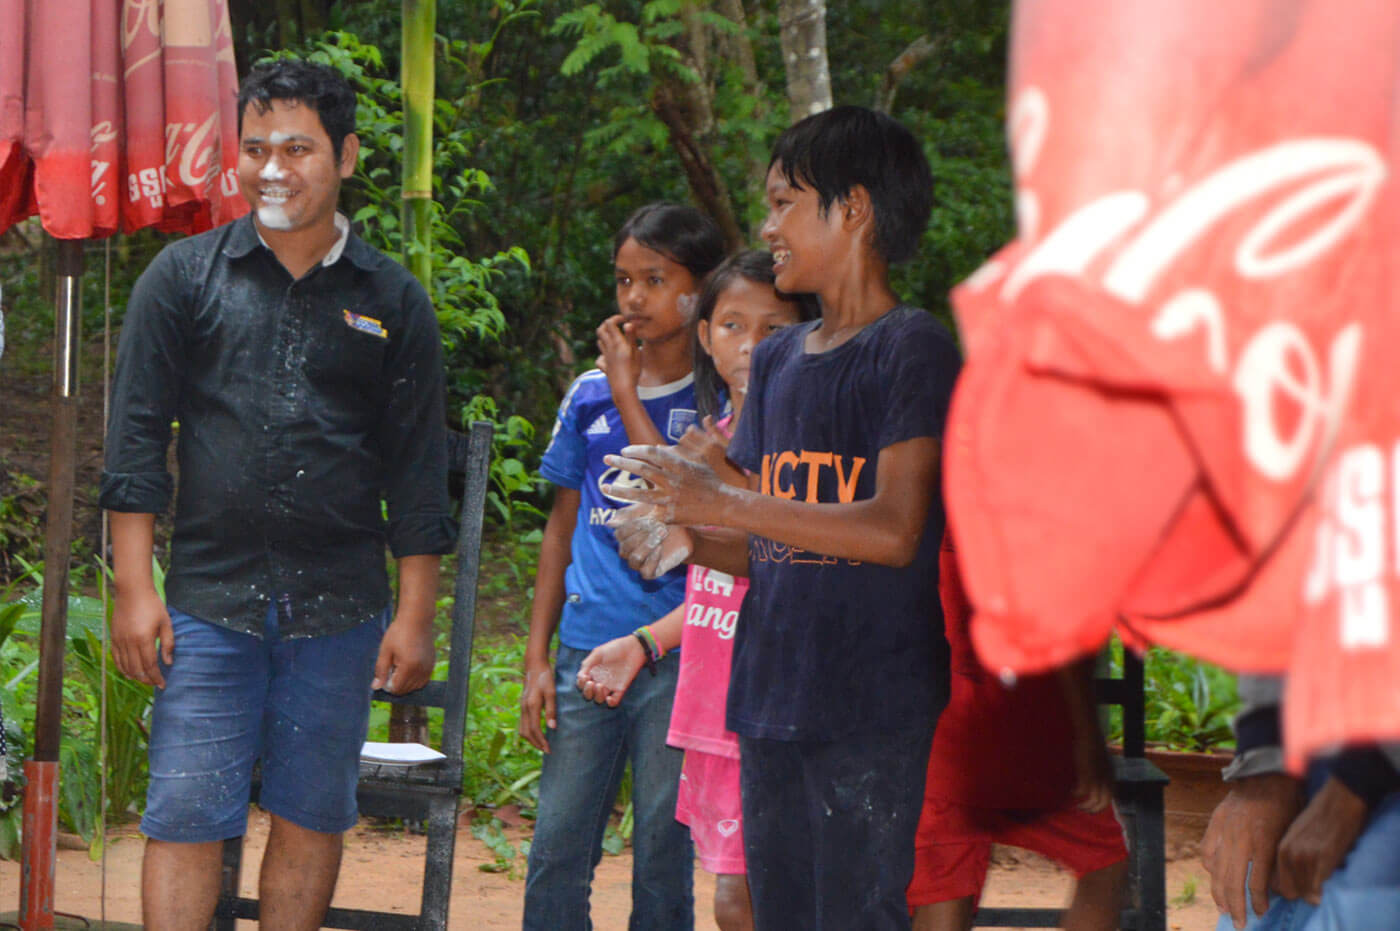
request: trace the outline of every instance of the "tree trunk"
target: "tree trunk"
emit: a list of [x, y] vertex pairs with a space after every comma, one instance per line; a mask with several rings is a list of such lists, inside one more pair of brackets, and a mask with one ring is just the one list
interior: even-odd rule
[[[749, 33], [746, 15], [742, 0], [718, 0], [717, 6], [720, 13], [738, 25], [741, 31], [737, 35], [725, 37], [725, 56], [737, 62], [743, 81], [744, 91], [755, 103], [752, 119], [762, 124], [766, 119], [767, 113], [765, 88], [759, 77]], [[767, 165], [767, 153], [762, 147], [750, 145], [747, 149], [746, 188], [752, 203], [761, 203], [764, 199]]]
[[791, 117], [793, 122], [830, 108], [832, 103], [825, 28], [826, 6], [824, 0], [779, 0], [779, 21], [781, 46], [786, 75]]
[[892, 112], [895, 98], [900, 84], [911, 71], [926, 60], [934, 56], [939, 50], [942, 42], [933, 40], [926, 34], [917, 38], [887, 66], [875, 104], [875, 108], [886, 113]]
[[697, 127], [713, 123], [713, 118], [696, 112], [690, 101], [692, 87], [678, 87], [672, 82], [657, 83], [651, 99], [651, 107], [657, 116], [667, 127], [671, 144], [682, 164], [689, 186], [699, 205], [718, 225], [730, 251], [742, 248], [746, 240], [726, 185], [712, 159]]
[[[436, 0], [402, 0], [402, 37], [401, 78], [404, 114], [404, 140], [402, 170], [402, 226], [404, 263], [428, 292], [432, 294], [432, 208], [433, 130]], [[389, 736], [391, 742], [428, 743], [428, 724], [426, 710], [422, 707], [396, 704], [391, 709]]]

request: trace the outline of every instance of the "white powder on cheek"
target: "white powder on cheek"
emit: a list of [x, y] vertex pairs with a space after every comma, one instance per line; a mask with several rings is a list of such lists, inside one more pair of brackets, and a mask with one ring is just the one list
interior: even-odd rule
[[258, 219], [264, 227], [274, 230], [286, 230], [291, 228], [291, 221], [283, 207], [283, 205], [264, 205], [259, 207], [257, 213]]
[[688, 293], [679, 296], [676, 301], [676, 307], [678, 312], [687, 324], [694, 320], [696, 314], [698, 309], [698, 296], [692, 293]]

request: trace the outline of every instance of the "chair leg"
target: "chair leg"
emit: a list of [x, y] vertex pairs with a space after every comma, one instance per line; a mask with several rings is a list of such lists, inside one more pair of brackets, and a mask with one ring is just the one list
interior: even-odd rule
[[456, 833], [457, 806], [455, 797], [435, 798], [431, 804], [427, 824], [427, 843], [421, 913], [421, 927], [427, 931], [446, 931], [450, 901]]
[[[238, 898], [240, 881], [243, 843], [244, 838], [240, 836], [223, 841], [219, 904], [232, 903]], [[221, 917], [217, 913], [211, 926], [211, 931], [236, 931], [237, 918], [231, 917]]]
[[1161, 785], [1144, 786], [1137, 799], [1136, 836], [1136, 870], [1142, 931], [1166, 931], [1165, 844], [1163, 789]]

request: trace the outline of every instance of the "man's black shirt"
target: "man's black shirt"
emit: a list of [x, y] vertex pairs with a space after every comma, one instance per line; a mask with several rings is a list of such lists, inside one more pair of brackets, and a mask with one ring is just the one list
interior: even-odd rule
[[444, 391], [439, 330], [428, 296], [409, 273], [350, 234], [338, 259], [315, 267], [296, 282], [261, 241], [250, 216], [166, 247], [139, 278], [121, 332], [100, 504], [113, 511], [159, 513], [169, 505], [173, 483], [165, 464], [173, 420], [178, 423], [179, 486], [166, 602], [201, 619], [260, 636], [271, 598], [283, 603], [282, 636], [315, 636], [345, 630], [378, 615], [390, 603], [384, 551], [386, 540], [395, 557], [448, 552], [456, 535], [447, 502]]

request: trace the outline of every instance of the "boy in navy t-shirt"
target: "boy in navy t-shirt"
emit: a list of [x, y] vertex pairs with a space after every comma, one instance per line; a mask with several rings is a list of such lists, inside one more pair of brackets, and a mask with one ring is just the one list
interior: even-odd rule
[[727, 724], [740, 736], [742, 790], [750, 884], [758, 928], [909, 928], [906, 894], [932, 731], [948, 692], [948, 659], [938, 598], [938, 550], [945, 523], [937, 472], [945, 414], [960, 361], [952, 336], [930, 314], [900, 303], [887, 282], [888, 265], [911, 257], [932, 208], [931, 179], [926, 159], [913, 135], [889, 117], [863, 108], [841, 107], [803, 120], [781, 135], [766, 180], [770, 213], [761, 231], [773, 254], [779, 290], [816, 293], [822, 302], [821, 320], [788, 328], [760, 344], [753, 357], [747, 408], [727, 455], [752, 475], [749, 489], [727, 487], [699, 460], [704, 444], [690, 436], [677, 450], [635, 446], [607, 460], [652, 483], [614, 493], [656, 506], [650, 518], [632, 514], [617, 530], [622, 552], [645, 574], [688, 553], [690, 560], [752, 579], [736, 635]]

